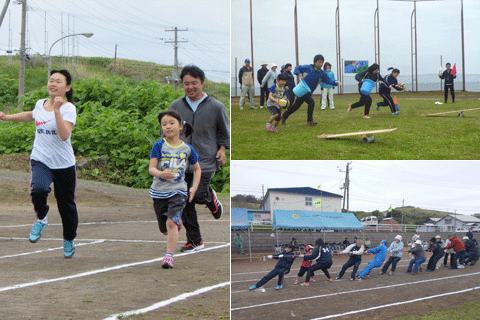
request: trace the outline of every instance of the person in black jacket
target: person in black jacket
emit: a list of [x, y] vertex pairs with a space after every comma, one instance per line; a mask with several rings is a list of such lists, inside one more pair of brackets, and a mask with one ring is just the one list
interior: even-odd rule
[[478, 260], [477, 253], [477, 249], [474, 242], [471, 240], [470, 240], [468, 236], [464, 236], [463, 238], [465, 247], [466, 255], [465, 264], [467, 264], [473, 261], [474, 261]]
[[290, 105], [292, 105], [294, 101], [295, 96], [293, 92], [293, 88], [296, 86], [295, 82], [295, 78], [291, 71], [292, 71], [293, 66], [291, 65], [293, 64], [287, 63], [284, 70], [283, 75], [284, 73], [287, 77], [287, 83], [286, 87], [287, 91], [287, 97], [290, 102]]
[[310, 255], [305, 255], [303, 260], [316, 260], [316, 264], [311, 266], [308, 271], [306, 278], [305, 283], [301, 284], [303, 286], [310, 286], [309, 282], [311, 277], [316, 270], [322, 270], [330, 282], [332, 279], [328, 271], [332, 264], [332, 258], [331, 253], [328, 248], [324, 243], [322, 238], [317, 239], [315, 244], [317, 247], [314, 252]]
[[[360, 100], [357, 102], [349, 105], [348, 112], [352, 112], [352, 109], [360, 107], [365, 106], [364, 114], [363, 118], [370, 119], [369, 113], [372, 101], [371, 95], [365, 95], [361, 92], [361, 88], [363, 83], [365, 79], [369, 79], [375, 82], [378, 81], [385, 83], [385, 81], [379, 73], [379, 68], [380, 68], [378, 64], [375, 63], [369, 66], [367, 70], [360, 73], [356, 74], [355, 79], [359, 82], [358, 86], [358, 90], [360, 94]], [[389, 86], [390, 89], [393, 89], [393, 86]]]
[[442, 73], [444, 74], [439, 74], [439, 78], [445, 80], [444, 86], [445, 102], [446, 103], [447, 103], [448, 97], [448, 90], [450, 90], [452, 98], [453, 103], [455, 103], [454, 82], [455, 77], [456, 79], [456, 74], [451, 74], [451, 68], [450, 70], [451, 64], [447, 62], [446, 67], [447, 69]]
[[391, 74], [387, 75], [385, 78], [385, 83], [381, 83], [379, 89], [379, 94], [384, 100], [383, 102], [379, 102], [376, 104], [377, 108], [377, 111], [380, 111], [380, 106], [389, 106], [391, 111], [392, 115], [399, 115], [395, 108], [395, 104], [393, 99], [390, 94], [391, 92], [391, 87], [393, 87], [400, 92], [401, 88], [398, 84], [396, 77], [397, 78], [400, 72], [397, 68], [390, 67], [386, 70], [392, 70]]
[[278, 290], [283, 288], [283, 280], [285, 274], [289, 273], [291, 267], [296, 257], [292, 247], [290, 245], [286, 245], [284, 251], [279, 254], [275, 255], [269, 255], [268, 258], [271, 259], [279, 259], [279, 260], [274, 269], [270, 272], [254, 285], [248, 288], [250, 290], [254, 290], [259, 288], [278, 275], [278, 280], [276, 289]]
[[436, 266], [438, 261], [444, 256], [444, 250], [441, 244], [441, 239], [439, 238], [432, 237], [430, 240], [430, 249], [433, 253], [429, 260], [427, 267], [427, 272], [432, 272], [436, 270]]
[[257, 72], [257, 81], [259, 82], [260, 86], [260, 108], [264, 108], [264, 103], [267, 101], [269, 93], [268, 90], [268, 85], [262, 86], [262, 83], [263, 79], [269, 70], [268, 71], [267, 65], [269, 65], [265, 62], [263, 62], [260, 69]]

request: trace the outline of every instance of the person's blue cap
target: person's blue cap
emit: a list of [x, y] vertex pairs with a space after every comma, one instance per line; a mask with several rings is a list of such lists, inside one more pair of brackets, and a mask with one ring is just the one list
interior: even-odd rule
[[245, 63], [249, 63], [250, 61], [251, 60], [247, 58], [246, 60], [245, 58]]
[[388, 246], [388, 242], [385, 240], [383, 240], [379, 243], [384, 244], [387, 246]]

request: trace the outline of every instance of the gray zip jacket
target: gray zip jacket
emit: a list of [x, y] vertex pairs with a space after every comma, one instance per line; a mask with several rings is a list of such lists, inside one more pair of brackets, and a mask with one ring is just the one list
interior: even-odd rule
[[[220, 170], [220, 166], [217, 162], [216, 155], [221, 145], [225, 146], [226, 150], [230, 148], [230, 138], [229, 121], [226, 109], [224, 105], [213, 97], [208, 95], [199, 105], [194, 113], [187, 101], [185, 96], [174, 101], [170, 105], [169, 110], [174, 110], [180, 113], [183, 120], [193, 125], [194, 129], [194, 133], [186, 139], [182, 136], [183, 141], [193, 146], [199, 156], [199, 162], [202, 172], [215, 172]], [[192, 172], [191, 167], [187, 171]]]
[[399, 241], [398, 243], [395, 241], [393, 241], [390, 245], [388, 249], [391, 253], [391, 256], [396, 257], [402, 258], [402, 252], [404, 245], [402, 241]]

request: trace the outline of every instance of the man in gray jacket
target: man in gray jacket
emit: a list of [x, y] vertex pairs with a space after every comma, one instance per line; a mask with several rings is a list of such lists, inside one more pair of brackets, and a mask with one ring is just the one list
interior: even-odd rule
[[[225, 150], [230, 148], [230, 139], [229, 120], [225, 106], [220, 102], [203, 91], [205, 76], [204, 71], [194, 65], [184, 66], [180, 76], [186, 95], [172, 102], [169, 109], [179, 112], [183, 120], [193, 125], [194, 133], [186, 139], [182, 137], [185, 142], [193, 146], [199, 156], [199, 162], [202, 169], [200, 183], [193, 201], [187, 203], [182, 214], [182, 222], [186, 230], [187, 243], [181, 248], [181, 252], [204, 249], [195, 204], [206, 204], [215, 219], [219, 219], [223, 212], [222, 206], [210, 184], [214, 173], [220, 170], [222, 165], [226, 164]], [[190, 168], [185, 175], [185, 180], [190, 189], [193, 180], [193, 173]]]
[[402, 241], [402, 236], [398, 234], [395, 238], [395, 241], [391, 243], [390, 247], [388, 249], [391, 253], [391, 255], [389, 259], [384, 265], [382, 269], [379, 274], [380, 275], [385, 274], [387, 271], [391, 263], [392, 267], [389, 275], [392, 276], [394, 271], [395, 273], [397, 263], [401, 260], [402, 256], [402, 252], [404, 245]]

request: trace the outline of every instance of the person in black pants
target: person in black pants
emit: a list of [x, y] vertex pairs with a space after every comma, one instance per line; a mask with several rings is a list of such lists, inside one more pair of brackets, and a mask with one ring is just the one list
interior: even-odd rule
[[379, 89], [379, 94], [384, 100], [383, 102], [379, 102], [375, 105], [377, 105], [377, 112], [380, 106], [389, 106], [392, 115], [398, 115], [398, 113], [395, 109], [395, 104], [393, 99], [390, 94], [391, 92], [391, 87], [393, 87], [397, 90], [402, 90], [398, 85], [397, 78], [400, 72], [397, 68], [390, 67], [386, 70], [392, 70], [392, 73], [385, 77], [385, 83], [381, 83]]
[[341, 270], [339, 274], [336, 278], [337, 281], [342, 278], [347, 269], [353, 266], [353, 271], [350, 278], [351, 281], [354, 281], [357, 272], [362, 260], [362, 255], [364, 251], [364, 247], [361, 240], [357, 240], [355, 243], [347, 247], [341, 254], [349, 254], [349, 260], [343, 265]]
[[269, 91], [268, 93], [268, 85], [262, 86], [262, 83], [263, 79], [269, 70], [268, 71], [267, 65], [269, 65], [265, 62], [263, 62], [260, 69], [257, 72], [257, 81], [259, 82], [260, 86], [260, 108], [264, 108], [264, 103], [268, 100]]
[[[360, 94], [360, 100], [357, 102], [349, 105], [348, 113], [352, 111], [352, 109], [360, 107], [365, 105], [365, 109], [363, 118], [370, 119], [369, 113], [372, 101], [371, 95], [365, 95], [361, 92], [361, 88], [364, 81], [364, 79], [369, 79], [375, 82], [378, 81], [385, 83], [385, 81], [379, 73], [379, 65], [374, 62], [367, 70], [360, 73], [356, 74], [355, 79], [359, 82], [358, 86], [358, 90]], [[390, 86], [388, 87], [391, 89], [394, 87]]]
[[310, 285], [309, 281], [312, 276], [316, 270], [322, 270], [330, 282], [332, 279], [328, 270], [331, 266], [333, 262], [332, 259], [331, 253], [328, 248], [324, 244], [324, 239], [318, 238], [315, 243], [317, 247], [314, 252], [310, 255], [305, 255], [303, 260], [316, 260], [316, 264], [311, 266], [308, 270], [306, 278], [305, 283], [301, 284], [303, 286], [308, 286]]
[[451, 64], [447, 62], [446, 67], [447, 69], [442, 73], [444, 74], [439, 74], [439, 78], [445, 80], [444, 87], [445, 103], [447, 103], [448, 97], [448, 90], [450, 90], [452, 98], [453, 103], [455, 103], [454, 82], [455, 77], [456, 79], [456, 72], [455, 74], [451, 74], [451, 68], [450, 70]]
[[284, 74], [287, 76], [287, 82], [286, 89], [288, 90], [287, 93], [287, 97], [290, 102], [290, 105], [292, 105], [294, 101], [295, 96], [293, 92], [293, 88], [295, 87], [295, 80], [294, 76], [291, 71], [292, 71], [292, 64], [288, 63], [285, 65], [285, 69], [283, 73]]
[[427, 272], [431, 272], [435, 271], [437, 263], [444, 255], [444, 250], [441, 244], [441, 239], [439, 238], [432, 237], [430, 240], [431, 248], [431, 252], [432, 250], [433, 254], [430, 258], [427, 267]]

